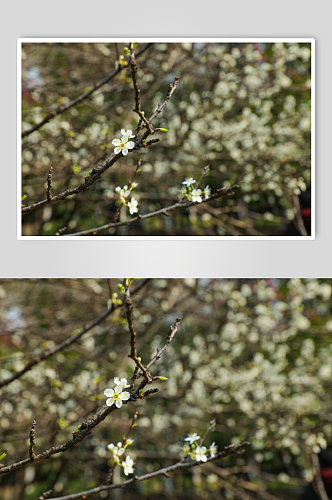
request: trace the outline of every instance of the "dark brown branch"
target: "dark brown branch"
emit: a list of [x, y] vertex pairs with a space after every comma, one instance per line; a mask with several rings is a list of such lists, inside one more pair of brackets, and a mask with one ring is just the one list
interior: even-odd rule
[[36, 422], [37, 421], [33, 420], [32, 425], [30, 432], [30, 438], [29, 453], [30, 461], [32, 462], [35, 460], [36, 456], [34, 452], [35, 440], [35, 432]]
[[125, 305], [128, 325], [130, 333], [130, 338], [131, 350], [128, 356], [133, 359], [136, 364], [141, 370], [147, 382], [151, 382], [152, 378], [148, 371], [143, 365], [140, 358], [137, 356], [136, 337], [136, 332], [133, 323], [133, 307], [130, 293], [129, 289], [129, 285], [125, 287], [125, 293], [124, 291], [125, 299], [124, 301]]
[[[60, 344], [56, 346], [50, 350], [45, 350], [38, 356], [34, 359], [27, 363], [27, 365], [21, 370], [11, 377], [0, 382], [0, 387], [2, 387], [21, 377], [25, 373], [39, 363], [49, 358], [61, 350], [75, 342], [83, 335], [100, 323], [111, 314], [120, 306], [116, 304], [112, 304], [111, 308], [104, 312], [93, 321], [86, 327], [81, 330], [78, 334], [69, 338]], [[132, 294], [136, 293], [139, 290], [147, 283], [148, 279], [146, 279], [136, 287], [133, 289]]]
[[293, 194], [293, 202], [295, 210], [296, 220], [299, 232], [300, 232], [302, 236], [308, 236], [308, 234], [302, 218], [300, 203], [299, 198], [296, 194]]
[[[180, 461], [175, 464], [158, 470], [141, 476], [136, 476], [121, 483], [97, 487], [93, 489], [78, 493], [50, 499], [51, 500], [77, 500], [91, 496], [92, 496], [103, 491], [107, 491], [113, 489], [124, 488], [128, 485], [154, 478], [162, 475], [167, 477], [168, 472], [172, 472], [181, 469], [186, 469], [205, 464], [202, 462], [195, 461], [187, 462]], [[244, 448], [250, 444], [249, 442], [245, 441], [237, 445], [232, 445], [225, 447], [223, 451], [220, 452], [213, 457], [208, 458], [206, 463], [214, 461], [218, 459], [226, 457], [233, 454], [241, 454], [244, 452]]]
[[115, 223], [112, 222], [99, 227], [87, 230], [68, 234], [64, 236], [80, 236], [95, 235], [96, 233], [104, 231], [108, 229], [123, 226], [128, 226], [132, 224], [149, 218], [154, 217], [161, 215], [168, 215], [168, 212], [174, 211], [179, 209], [186, 208], [196, 205], [200, 205], [223, 196], [231, 196], [235, 193], [232, 192], [240, 186], [234, 185], [228, 188], [222, 188], [218, 189], [216, 193], [202, 200], [202, 202], [185, 201], [181, 200], [176, 203], [175, 204], [147, 214], [143, 215], [139, 215], [133, 218], [126, 221]]
[[316, 453], [312, 452], [311, 457], [313, 466], [315, 473], [315, 477], [314, 477], [316, 489], [318, 494], [320, 498], [320, 500], [329, 500], [328, 496], [326, 492], [320, 471], [320, 466], [318, 457]]
[[52, 166], [49, 168], [49, 172], [47, 178], [47, 199], [49, 203], [52, 201], [52, 197], [51, 193], [52, 187], [52, 174], [53, 168]]
[[133, 111], [135, 111], [140, 117], [140, 118], [145, 124], [149, 132], [152, 134], [154, 133], [154, 129], [147, 119], [145, 118], [144, 114], [141, 109], [140, 98], [140, 89], [138, 84], [137, 73], [137, 66], [134, 51], [135, 50], [131, 49], [130, 56], [130, 61], [133, 81], [135, 93], [135, 99], [136, 105]]
[[[89, 91], [85, 92], [79, 96], [75, 99], [71, 101], [66, 105], [58, 106], [55, 110], [51, 112], [38, 124], [32, 127], [28, 130], [22, 133], [22, 138], [27, 136], [36, 130], [56, 116], [66, 111], [77, 104], [81, 102], [94, 93], [94, 92], [113, 78], [126, 67], [123, 65], [119, 65], [119, 67], [111, 73], [98, 83], [93, 86]], [[153, 44], [148, 42], [137, 54], [137, 56], [141, 55], [148, 48]]]

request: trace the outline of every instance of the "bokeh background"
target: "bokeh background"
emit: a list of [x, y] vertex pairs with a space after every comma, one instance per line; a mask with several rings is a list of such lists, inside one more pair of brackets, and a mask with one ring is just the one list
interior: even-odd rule
[[[202, 279], [151, 279], [133, 296], [134, 319], [138, 337], [138, 354], [146, 364], [163, 344], [170, 326], [177, 317], [183, 318], [179, 330], [163, 357], [153, 366], [152, 374], [166, 376], [170, 380], [153, 384], [161, 390], [149, 398], [114, 412], [76, 448], [1, 477], [0, 494], [2, 500], [35, 500], [44, 491], [53, 487], [53, 497], [81, 491], [101, 484], [107, 476], [110, 456], [106, 445], [118, 442], [127, 431], [135, 411], [139, 412], [138, 425], [130, 436], [135, 440], [128, 453], [135, 459], [135, 472], [139, 475], [173, 463], [179, 459], [184, 438], [191, 431], [203, 436], [210, 419], [216, 417], [216, 430], [208, 436], [207, 445], [215, 441], [219, 448], [246, 440], [251, 443], [244, 454], [172, 474], [170, 478], [161, 477], [97, 498], [124, 499], [139, 498], [160, 499], [274, 499], [300, 500], [305, 489], [312, 479], [312, 453], [332, 445], [331, 402], [332, 343], [331, 279]], [[19, 379], [3, 388], [0, 410], [0, 452], [8, 455], [1, 461], [6, 466], [28, 456], [29, 434], [32, 420], [36, 419], [36, 453], [67, 441], [80, 423], [88, 418], [105, 403], [104, 389], [113, 386], [113, 376], [131, 378], [134, 363], [129, 358], [129, 333], [124, 309], [121, 307], [77, 342], [36, 366]], [[109, 299], [121, 300], [121, 296], [116, 297], [118, 279], [49, 279], [7, 280], [1, 279], [0, 334], [1, 344], [0, 373], [2, 381], [23, 368], [26, 362], [43, 350], [52, 348], [79, 331], [109, 307]], [[116, 469], [115, 483], [126, 477]], [[131, 286], [135, 288], [142, 280], [135, 280]]]
[[[200, 186], [210, 185], [212, 192], [223, 186], [240, 185], [233, 198], [221, 199], [173, 213], [171, 217], [151, 218], [131, 226], [112, 229], [103, 235], [164, 235], [205, 236], [214, 235], [245, 236], [279, 235], [300, 236], [296, 215], [301, 216], [307, 234], [311, 233], [311, 43], [281, 43], [154, 43], [137, 59], [142, 108], [148, 117], [164, 99], [169, 84], [179, 75], [180, 82], [169, 103], [153, 123], [170, 131], [157, 134], [161, 141], [157, 144], [122, 158], [87, 192], [23, 216], [22, 235], [53, 235], [66, 225], [66, 234], [101, 226], [113, 220], [118, 207], [115, 187], [127, 185], [141, 157], [142, 169], [136, 180], [140, 185], [132, 192], [140, 203], [140, 213], [144, 214], [175, 203], [179, 198], [182, 181], [189, 175], [198, 180], [205, 165], [210, 164], [211, 171]], [[46, 180], [49, 166], [53, 166], [53, 194], [81, 184], [88, 172], [113, 152], [112, 139], [119, 137], [121, 128], [135, 129], [138, 121], [133, 109], [135, 102], [130, 68], [125, 67], [121, 73], [82, 102], [52, 120], [22, 140], [22, 195], [28, 195], [24, 202], [28, 205], [46, 198]], [[127, 44], [113, 43], [24, 43], [22, 51], [22, 131], [27, 130], [42, 120], [48, 111], [77, 97], [116, 68]], [[120, 220], [129, 219], [128, 209], [122, 208]], [[145, 44], [138, 44], [137, 51]]]

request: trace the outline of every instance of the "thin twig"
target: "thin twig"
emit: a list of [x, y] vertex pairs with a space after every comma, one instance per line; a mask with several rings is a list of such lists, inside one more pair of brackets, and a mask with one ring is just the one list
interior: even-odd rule
[[[68, 346], [75, 342], [83, 335], [100, 323], [117, 309], [120, 305], [116, 304], [112, 304], [111, 308], [106, 310], [86, 327], [81, 329], [81, 331], [75, 335], [69, 338], [60, 344], [49, 350], [45, 350], [39, 355], [26, 364], [24, 368], [11, 377], [7, 379], [0, 381], [0, 387], [6, 386], [13, 381], [21, 377], [22, 375], [41, 362], [49, 358], [63, 349]], [[132, 294], [136, 293], [139, 290], [147, 283], [148, 279], [138, 285], [133, 289]]]
[[235, 193], [233, 191], [239, 187], [238, 185], [234, 185], [228, 188], [222, 188], [218, 189], [216, 193], [208, 197], [203, 199], [202, 202], [185, 201], [181, 200], [173, 205], [148, 213], [144, 215], [139, 215], [133, 218], [126, 221], [115, 223], [112, 222], [99, 227], [87, 230], [68, 234], [64, 236], [80, 236], [95, 235], [96, 233], [104, 231], [108, 229], [123, 226], [128, 226], [136, 222], [139, 222], [143, 220], [161, 215], [168, 215], [168, 212], [174, 211], [180, 209], [187, 208], [195, 205], [199, 205], [224, 196], [231, 196]]
[[146, 368], [148, 369], [158, 360], [159, 360], [163, 352], [165, 351], [172, 340], [174, 336], [177, 332], [181, 321], [181, 318], [177, 318], [174, 324], [175, 325], [170, 326], [168, 334], [164, 344], [162, 348], [161, 349], [157, 349], [157, 352], [151, 361], [147, 364]]
[[53, 168], [54, 167], [50, 166], [49, 171], [47, 178], [47, 199], [49, 203], [52, 201], [52, 196], [51, 192], [52, 188], [52, 174]]
[[33, 420], [32, 425], [30, 432], [30, 438], [29, 453], [30, 461], [32, 462], [35, 460], [36, 456], [34, 452], [35, 440], [35, 434], [36, 420]]
[[[158, 470], [141, 476], [136, 476], [121, 483], [97, 487], [91, 490], [55, 498], [49, 500], [77, 500], [91, 496], [92, 496], [103, 491], [107, 491], [113, 489], [124, 488], [129, 485], [167, 474], [167, 473], [181, 469], [186, 469], [197, 466], [202, 466], [202, 461], [183, 462], [182, 460], [175, 464]], [[225, 447], [223, 451], [220, 452], [213, 457], [208, 458], [206, 462], [211, 462], [220, 458], [224, 458], [233, 454], [241, 454], [244, 452], [244, 448], [250, 444], [249, 442], [245, 441], [237, 445], [232, 445]]]
[[[126, 66], [119, 65], [119, 67], [103, 79], [98, 83], [93, 86], [89, 91], [85, 92], [70, 102], [66, 105], [58, 106], [55, 110], [50, 112], [41, 122], [27, 130], [22, 133], [22, 138], [27, 136], [36, 130], [56, 116], [66, 111], [77, 104], [81, 102], [94, 93], [94, 92], [113, 78], [125, 68]], [[150, 47], [153, 43], [148, 43], [137, 53], [137, 57]]]
[[[136, 410], [133, 420], [129, 429], [126, 435], [127, 436], [123, 436], [122, 446], [123, 448], [132, 430], [136, 425], [137, 420], [138, 416], [138, 412]], [[116, 467], [117, 463], [115, 462], [113, 466], [110, 469], [109, 473], [105, 482], [104, 481], [104, 485], [106, 485], [110, 483], [113, 475], [113, 473]]]
[[200, 442], [199, 446], [202, 447], [203, 444], [206, 438], [210, 431], [214, 428], [216, 423], [216, 419], [214, 417], [209, 423], [207, 430], [205, 434]]
[[202, 174], [200, 178], [195, 187], [196, 190], [204, 177], [208, 173], [210, 169], [210, 165], [208, 163], [208, 165], [204, 167]]

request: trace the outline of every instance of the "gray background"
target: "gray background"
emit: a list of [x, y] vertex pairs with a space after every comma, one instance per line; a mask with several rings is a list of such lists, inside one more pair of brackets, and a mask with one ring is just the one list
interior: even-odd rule
[[[331, 20], [332, 2], [322, 0], [310, 1], [292, 0], [236, 1], [186, 0], [155, 1], [98, 1], [70, 0], [1, 2], [0, 13], [4, 23], [2, 30], [1, 85], [2, 104], [1, 123], [1, 239], [0, 277], [75, 277], [162, 276], [271, 277], [311, 276], [331, 277], [331, 215], [331, 123], [332, 80], [331, 69]], [[229, 241], [150, 241], [114, 241], [16, 240], [16, 39], [26, 37], [127, 37], [132, 40], [136, 37], [311, 37], [316, 39], [316, 239], [312, 241], [253, 240]]]

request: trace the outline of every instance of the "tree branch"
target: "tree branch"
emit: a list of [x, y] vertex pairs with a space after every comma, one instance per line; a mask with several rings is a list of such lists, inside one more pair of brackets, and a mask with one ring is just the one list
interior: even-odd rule
[[[73, 188], [70, 188], [57, 195], [52, 196], [51, 200], [47, 199], [22, 208], [22, 214], [28, 213], [47, 204], [57, 202], [64, 199], [69, 196], [82, 192], [90, 188], [96, 181], [100, 179], [102, 174], [112, 166], [119, 159], [123, 156], [121, 152], [117, 154], [113, 153], [106, 158], [100, 165], [92, 169], [91, 175], [85, 177], [85, 182]], [[135, 146], [129, 153], [139, 150], [143, 147], [147, 147], [160, 140], [155, 138], [147, 143], [142, 143], [150, 133], [148, 129], [140, 140], [135, 141]], [[157, 108], [157, 110], [148, 121], [150, 121], [156, 116], [167, 103], [175, 89], [179, 78], [175, 77], [174, 84], [170, 84], [169, 89], [163, 104]], [[137, 128], [134, 134], [135, 136], [139, 128]]]
[[139, 215], [133, 218], [126, 221], [114, 223], [112, 222], [99, 227], [87, 230], [74, 233], [67, 234], [63, 236], [80, 236], [95, 235], [96, 233], [104, 231], [108, 229], [123, 226], [128, 226], [132, 224], [143, 220], [161, 215], [165, 215], [168, 216], [170, 212], [180, 209], [185, 208], [196, 205], [200, 205], [223, 196], [231, 196], [235, 193], [232, 191], [240, 187], [238, 185], [234, 185], [228, 188], [222, 188], [218, 189], [216, 193], [202, 200], [202, 202], [183, 201], [183, 199], [172, 205], [153, 212], [148, 213], [144, 215]]
[[[0, 388], [7, 385], [13, 381], [21, 377], [22, 375], [41, 362], [49, 358], [63, 349], [68, 346], [75, 342], [83, 335], [100, 323], [111, 314], [120, 306], [116, 304], [112, 304], [111, 308], [105, 311], [87, 326], [78, 333], [76, 335], [72, 336], [60, 344], [56, 346], [50, 350], [44, 350], [40, 355], [28, 362], [26, 366], [21, 370], [11, 377], [0, 382]], [[136, 293], [139, 290], [150, 280], [146, 279], [136, 287], [133, 289], [132, 294]]]
[[[37, 130], [56, 116], [66, 111], [77, 104], [84, 100], [92, 94], [98, 89], [112, 79], [126, 67], [125, 65], [119, 65], [119, 67], [94, 86], [89, 91], [85, 92], [73, 100], [68, 103], [67, 105], [59, 106], [53, 111], [48, 114], [40, 123], [30, 128], [29, 130], [22, 132], [22, 138], [27, 136]], [[148, 43], [137, 53], [137, 57], [147, 50], [153, 43]]]
[[[163, 475], [167, 477], [168, 472], [171, 472], [182, 469], [186, 469], [197, 466], [202, 466], [202, 462], [198, 461], [186, 462], [180, 461], [175, 464], [141, 476], [136, 476], [121, 483], [96, 487], [97, 488], [78, 493], [50, 499], [51, 500], [77, 500], [91, 496], [92, 496], [103, 491], [107, 491], [113, 489], [123, 488], [129, 485], [144, 481], [153, 478]], [[225, 447], [223, 451], [220, 452], [213, 457], [207, 459], [207, 462], [211, 462], [220, 458], [224, 458], [233, 454], [240, 454], [244, 453], [244, 448], [250, 444], [249, 442], [245, 441], [237, 445], [232, 445]]]
[[328, 496], [326, 492], [320, 471], [320, 466], [318, 457], [316, 453], [312, 452], [311, 457], [313, 466], [315, 473], [314, 479], [315, 479], [316, 486], [317, 492], [320, 498], [320, 500], [329, 500]]
[[137, 356], [136, 337], [136, 332], [134, 328], [133, 321], [133, 307], [132, 303], [129, 288], [126, 284], [124, 293], [125, 299], [124, 301], [126, 310], [127, 320], [131, 338], [130, 340], [131, 348], [131, 353], [127, 356], [131, 357], [139, 368], [141, 369], [144, 376], [147, 382], [151, 382], [152, 378], [141, 362], [141, 359]]

